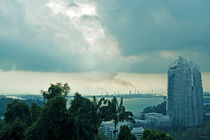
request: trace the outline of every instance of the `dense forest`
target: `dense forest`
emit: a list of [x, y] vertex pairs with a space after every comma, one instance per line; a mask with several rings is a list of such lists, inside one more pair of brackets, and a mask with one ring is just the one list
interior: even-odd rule
[[[11, 98], [7, 98], [3, 96], [0, 98], [0, 116], [3, 116], [5, 111], [6, 111], [7, 105], [9, 103], [13, 101], [15, 99]], [[34, 103], [39, 106], [42, 107], [44, 104], [44, 102], [40, 100], [35, 100], [31, 99], [23, 100], [19, 99], [17, 100], [21, 101], [25, 103], [30, 107], [32, 104], [33, 103]]]
[[[45, 102], [38, 100], [17, 100], [2, 97], [0, 100], [0, 111], [4, 116], [4, 120], [0, 119], [0, 140], [54, 140], [58, 139], [65, 140], [108, 140], [104, 135], [99, 133], [99, 128], [103, 120], [104, 121], [113, 121], [115, 129], [114, 129], [113, 133], [117, 133], [116, 127], [119, 121], [128, 121], [135, 123], [132, 112], [126, 111], [126, 110], [123, 104], [123, 99], [118, 102], [117, 98], [108, 99], [102, 98], [98, 100], [94, 96], [92, 100], [82, 97], [79, 93], [75, 93], [73, 100], [71, 102], [69, 107], [67, 109], [67, 96], [70, 91], [70, 88], [68, 84], [56, 83], [58, 84], [51, 84], [47, 91], [41, 91]], [[204, 121], [203, 125], [197, 127], [185, 129], [167, 131], [171, 136], [163, 132], [146, 129], [143, 134], [141, 140], [151, 140], [155, 139], [164, 140], [171, 140], [172, 138], [176, 140], [208, 140], [210, 137], [210, 116], [204, 116]], [[130, 128], [127, 126], [121, 126], [119, 134], [117, 138], [119, 140], [136, 140], [136, 137], [131, 132]], [[164, 114], [167, 112], [165, 111], [166, 101], [156, 106], [146, 107], [143, 111], [144, 113], [155, 112]], [[210, 105], [204, 105], [204, 112], [206, 113], [210, 112]]]
[[155, 112], [156, 113], [160, 113], [164, 115], [166, 115], [166, 101], [163, 102], [155, 106], [149, 106], [143, 109], [143, 113], [151, 113]]
[[[103, 120], [104, 121], [113, 121], [115, 127], [115, 131], [112, 133], [116, 133], [116, 126], [120, 121], [129, 121], [135, 123], [133, 118], [133, 114], [125, 109], [123, 105], [123, 99], [118, 103], [116, 96], [109, 100], [102, 98], [98, 100], [94, 97], [90, 100], [81, 96], [79, 93], [75, 93], [74, 98], [71, 102], [70, 106], [71, 107], [67, 108], [67, 100], [66, 98], [70, 90], [69, 84], [56, 83], [58, 84], [51, 84], [47, 91], [41, 91], [44, 99], [44, 103], [43, 107], [36, 105], [38, 104], [32, 103], [30, 107], [29, 105], [20, 100], [12, 100], [7, 106], [6, 111], [4, 114], [4, 119], [0, 121], [0, 139], [3, 140], [58, 140], [56, 139], [65, 140], [104, 140], [106, 139], [103, 135], [99, 134], [98, 130]], [[126, 126], [122, 126], [119, 133], [118, 140], [136, 140], [135, 136], [130, 133], [130, 129]], [[172, 139], [164, 133], [159, 135], [159, 132], [152, 131], [151, 134], [146, 131], [145, 132], [142, 139], [148, 140], [151, 139], [149, 136], [162, 137], [165, 139]]]
[[[151, 113], [155, 112], [156, 113], [160, 113], [164, 115], [166, 115], [166, 101], [163, 102], [155, 106], [149, 106], [143, 109], [143, 113]], [[208, 105], [204, 105], [203, 110], [204, 108], [204, 114], [209, 113], [210, 113], [210, 105], [206, 104]]]

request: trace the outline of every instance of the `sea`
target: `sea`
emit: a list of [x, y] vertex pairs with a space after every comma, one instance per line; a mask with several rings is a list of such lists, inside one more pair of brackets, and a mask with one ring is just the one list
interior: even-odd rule
[[[135, 97], [127, 98], [123, 98], [123, 104], [125, 107], [127, 111], [131, 111], [134, 114], [138, 114], [142, 111], [143, 111], [144, 108], [150, 106], [154, 106], [158, 104], [159, 104], [165, 100], [161, 97], [155, 96], [157, 97]], [[25, 97], [22, 98], [21, 96], [9, 96], [7, 97], [18, 99], [24, 99]], [[73, 98], [74, 97], [72, 97], [68, 98], [67, 108], [69, 105], [70, 107], [70, 103]], [[120, 103], [120, 99], [118, 96], [117, 100], [118, 98], [118, 103]], [[91, 98], [88, 99], [92, 100], [92, 96]], [[109, 98], [107, 99], [111, 99], [113, 98]], [[29, 97], [32, 98], [32, 96]], [[98, 100], [100, 99], [98, 98], [97, 98]]]
[[[159, 97], [151, 97], [149, 98], [123, 98], [123, 104], [125, 107], [126, 111], [130, 111], [135, 115], [136, 115], [140, 114], [141, 110], [142, 112], [144, 108], [150, 106], [154, 106], [159, 104], [163, 102], [164, 100], [163, 98]], [[67, 106], [70, 106], [70, 103], [73, 98], [70, 98], [69, 102], [68, 102]], [[116, 98], [118, 99], [118, 103], [120, 103], [120, 98]], [[90, 100], [93, 98], [89, 98]], [[110, 99], [112, 98], [107, 98]]]
[[154, 97], [156, 98], [125, 98], [123, 99], [123, 103], [127, 111], [131, 111], [134, 114], [138, 114], [142, 111], [143, 111], [144, 108], [150, 106], [154, 106], [159, 104], [163, 102], [165, 100], [162, 98], [158, 98]]

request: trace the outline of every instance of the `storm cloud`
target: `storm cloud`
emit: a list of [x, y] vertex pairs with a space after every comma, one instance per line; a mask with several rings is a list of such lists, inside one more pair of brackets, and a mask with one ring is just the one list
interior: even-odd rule
[[0, 3], [0, 69], [7, 71], [12, 70], [50, 72], [87, 72], [96, 71], [112, 73], [122, 72], [137, 73], [161, 73], [166, 72], [169, 64], [180, 55], [192, 60], [200, 66], [202, 72], [210, 72], [210, 63], [209, 59], [210, 45], [210, 21], [209, 17], [210, 11], [209, 7], [210, 3], [208, 0], [199, 1], [193, 0], [186, 0], [170, 1], [162, 0], [158, 1], [154, 0], [149, 1], [143, 0], [142, 1], [136, 0], [131, 1], [121, 0], [61, 0], [39, 0], [35, 1], [15, 0], [9, 0], [5, 1], [1, 0]]

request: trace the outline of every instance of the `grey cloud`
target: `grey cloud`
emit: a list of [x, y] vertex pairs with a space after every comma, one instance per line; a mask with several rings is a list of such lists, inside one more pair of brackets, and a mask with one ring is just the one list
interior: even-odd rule
[[99, 7], [98, 10], [100, 14], [101, 20], [103, 24], [117, 39], [119, 43], [124, 55], [133, 55], [150, 51], [169, 50], [180, 51], [190, 50], [199, 51], [203, 51], [203, 53], [210, 50], [210, 43], [209, 39], [210, 35], [210, 19], [207, 18], [210, 12], [209, 6], [210, 2], [206, 0], [202, 1], [198, 1], [194, 0], [190, 1], [186, 0], [170, 1], [161, 0], [159, 1], [154, 0], [150, 1], [143, 0], [143, 1], [136, 0], [132, 1], [122, 1], [118, 0], [114, 2], [110, 0], [103, 0], [98, 2]]
[[[61, 25], [64, 29], [65, 27], [70, 25], [61, 24], [64, 22], [59, 22], [59, 18], [63, 20], [62, 17], [52, 19], [46, 8], [44, 10], [40, 9], [35, 9], [41, 12], [46, 12], [43, 17], [34, 17], [34, 21], [41, 23], [36, 25], [27, 20], [25, 8], [23, 4], [10, 0], [5, 2], [0, 2], [1, 6], [5, 6], [0, 8], [0, 57], [0, 69], [5, 70], [10, 70], [14, 68], [18, 70], [43, 71], [53, 71], [72, 72], [87, 71], [82, 68], [81, 62], [83, 62], [83, 57], [76, 53], [71, 52], [66, 45], [78, 47], [79, 46], [86, 45], [82, 39], [78, 39], [82, 36], [72, 28], [69, 32], [73, 32], [74, 36], [70, 36], [73, 41], [76, 37], [79, 42], [67, 42], [65, 38], [58, 42], [54, 35], [59, 34]], [[44, 21], [35, 21], [40, 18]], [[47, 21], [46, 25], [42, 23]], [[13, 10], [9, 10], [11, 7]], [[49, 25], [50, 21], [52, 23]], [[63, 50], [61, 49], [63, 46]]]
[[[94, 1], [97, 6], [98, 16], [82, 16], [79, 23], [86, 23], [88, 20], [92, 22], [97, 21], [97, 25], [102, 24], [105, 33], [117, 40], [120, 51], [123, 55], [124, 59], [120, 60], [116, 57], [105, 58], [110, 56], [107, 56], [102, 53], [98, 54], [94, 57], [87, 53], [90, 48], [82, 33], [72, 25], [71, 21], [68, 17], [61, 14], [55, 15], [50, 9], [45, 6], [49, 1], [48, 0], [26, 1], [19, 2], [11, 0], [0, 1], [0, 69], [7, 70], [15, 69], [19, 70], [42, 71], [80, 72], [91, 71], [98, 71], [114, 73], [119, 72], [146, 73], [161, 73], [167, 71], [168, 64], [176, 58], [174, 57], [166, 58], [160, 55], [160, 51], [171, 51], [188, 58], [192, 60], [198, 64], [202, 71], [206, 72], [210, 71], [209, 53], [210, 51], [210, 22], [209, 15], [210, 11], [209, 6], [210, 2], [207, 0], [200, 1], [194, 0], [180, 0], [174, 1], [158, 0], [134, 0], [130, 1], [122, 0], [106, 0]], [[133, 59], [126, 61], [129, 56], [137, 56], [140, 55], [149, 57], [143, 61], [137, 60], [133, 61]], [[109, 47], [109, 44], [106, 39], [102, 39], [98, 45], [105, 44]], [[77, 6], [72, 0], [68, 1], [70, 7]], [[80, 2], [94, 2], [91, 0], [80, 0]], [[126, 84], [126, 82], [119, 82], [117, 83]]]
[[67, 5], [70, 7], [78, 7], [78, 5], [72, 2], [71, 2]]

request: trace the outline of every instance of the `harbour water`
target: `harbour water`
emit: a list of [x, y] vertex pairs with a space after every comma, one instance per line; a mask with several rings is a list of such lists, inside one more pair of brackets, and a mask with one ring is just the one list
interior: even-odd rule
[[153, 106], [159, 104], [165, 100], [162, 98], [127, 98], [123, 99], [124, 103], [123, 103], [126, 109], [126, 110], [130, 111], [134, 114], [139, 114], [141, 110], [142, 111], [145, 107], [149, 106]]
[[[151, 97], [149, 98], [123, 98], [123, 104], [125, 107], [127, 111], [131, 111], [134, 114], [138, 114], [142, 111], [143, 111], [144, 108], [150, 106], [154, 106], [163, 102], [164, 100], [163, 98], [159, 97]], [[70, 103], [73, 98], [69, 98], [68, 106], [70, 106]], [[118, 103], [120, 103], [120, 98], [116, 98], [118, 99]], [[90, 100], [93, 98], [89, 98]], [[107, 98], [110, 99], [112, 98]]]

